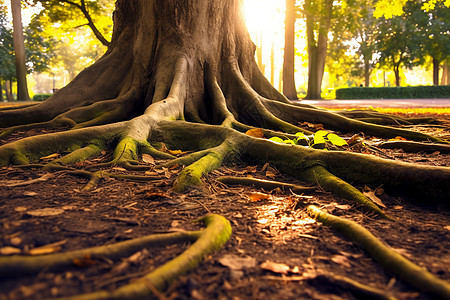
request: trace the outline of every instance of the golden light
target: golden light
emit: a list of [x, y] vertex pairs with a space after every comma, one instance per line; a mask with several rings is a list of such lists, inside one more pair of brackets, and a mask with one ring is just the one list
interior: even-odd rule
[[262, 64], [260, 67], [267, 78], [278, 88], [281, 82], [280, 74], [283, 62], [284, 34], [285, 1], [263, 0], [243, 0], [244, 15], [246, 23], [250, 36], [261, 52]]

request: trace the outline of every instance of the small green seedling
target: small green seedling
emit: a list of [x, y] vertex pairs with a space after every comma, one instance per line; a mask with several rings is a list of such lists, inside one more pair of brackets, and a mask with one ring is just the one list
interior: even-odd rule
[[325, 149], [327, 144], [329, 144], [340, 147], [347, 145], [346, 141], [337, 135], [323, 130], [318, 130], [315, 134], [311, 136], [307, 136], [303, 133], [299, 132], [295, 134], [296, 138], [292, 139], [284, 139], [277, 137], [273, 137], [269, 139], [275, 142], [284, 143], [294, 145], [299, 145], [313, 148], [318, 149]]

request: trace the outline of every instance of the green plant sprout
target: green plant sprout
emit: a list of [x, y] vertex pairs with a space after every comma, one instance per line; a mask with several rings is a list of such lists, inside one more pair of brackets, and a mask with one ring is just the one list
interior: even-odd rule
[[295, 134], [296, 138], [292, 139], [283, 139], [279, 137], [273, 137], [269, 139], [273, 141], [279, 143], [284, 143], [288, 144], [304, 146], [313, 148], [318, 149], [325, 149], [329, 144], [340, 147], [348, 145], [346, 141], [342, 138], [335, 134], [324, 130], [319, 130], [313, 135], [308, 136], [301, 132], [298, 132]]

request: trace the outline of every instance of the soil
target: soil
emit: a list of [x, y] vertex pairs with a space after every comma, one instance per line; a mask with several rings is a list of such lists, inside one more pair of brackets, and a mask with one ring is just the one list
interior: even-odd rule
[[[337, 276], [343, 276], [390, 293], [399, 299], [432, 299], [432, 297], [397, 279], [380, 266], [360, 247], [337, 232], [309, 218], [305, 211], [306, 205], [315, 204], [335, 215], [356, 221], [404, 256], [442, 279], [450, 281], [450, 216], [447, 208], [424, 201], [419, 203], [411, 199], [384, 193], [378, 189], [380, 199], [386, 206], [385, 211], [401, 221], [393, 222], [362, 213], [356, 206], [341, 198], [318, 189], [311, 193], [299, 195], [277, 189], [269, 191], [243, 186], [226, 186], [215, 179], [224, 175], [256, 177], [307, 185], [293, 178], [283, 176], [273, 166], [224, 165], [204, 178], [204, 187], [180, 195], [169, 190], [180, 168], [166, 169], [155, 168], [147, 173], [161, 179], [143, 183], [114, 179], [103, 180], [94, 191], [82, 192], [87, 180], [61, 172], [49, 174], [39, 168], [31, 169], [8, 167], [0, 168], [0, 250], [3, 255], [10, 253], [36, 254], [42, 251], [61, 252], [113, 243], [155, 233], [199, 229], [192, 221], [208, 213], [221, 214], [232, 223], [233, 235], [222, 249], [210, 255], [194, 270], [178, 279], [159, 299], [367, 299], [367, 295], [361, 295], [340, 284], [332, 283], [330, 279]], [[38, 275], [0, 280], [0, 299], [38, 299], [69, 296], [101, 289], [113, 289], [142, 276], [180, 253], [189, 246], [178, 244], [145, 249], [116, 262], [106, 258], [90, 259], [58, 272], [42, 271]], [[420, 164], [450, 166], [450, 155], [441, 153], [406, 153], [401, 150], [378, 149], [374, 138], [364, 137], [365, 144], [357, 144], [349, 150]], [[411, 129], [450, 139], [450, 115], [436, 115], [444, 127], [415, 126]], [[19, 133], [0, 141], [0, 145], [22, 137], [45, 133], [50, 130], [33, 130]], [[110, 159], [108, 152], [78, 165], [82, 168]], [[110, 172], [126, 174], [144, 174], [111, 167]], [[302, 126], [317, 128], [321, 125], [306, 124]], [[55, 157], [41, 159], [45, 162]], [[372, 191], [380, 187], [371, 186]], [[43, 181], [30, 181], [39, 178]]]

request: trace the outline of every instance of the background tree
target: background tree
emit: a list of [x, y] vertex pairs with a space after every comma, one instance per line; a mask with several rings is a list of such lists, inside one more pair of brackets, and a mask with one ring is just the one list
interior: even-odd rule
[[66, 31], [79, 27], [88, 26], [98, 41], [105, 46], [109, 46], [110, 42], [109, 41], [112, 30], [112, 24], [111, 13], [114, 5], [114, 1], [106, 0], [94, 1], [76, 0], [72, 1], [66, 0], [30, 0], [27, 2], [34, 5], [41, 4], [44, 9], [41, 12], [41, 17], [45, 17], [49, 23], [62, 25]]
[[[173, 185], [173, 190], [180, 192], [201, 185], [203, 176], [227, 162], [246, 162], [264, 165], [268, 163], [277, 169], [355, 202], [381, 217], [390, 218], [381, 209], [347, 181], [382, 186], [388, 192], [393, 191], [436, 201], [450, 199], [450, 170], [444, 167], [411, 164], [344, 151], [328, 151], [270, 140], [263, 137], [272, 137], [296, 139], [306, 133], [319, 144], [326, 144], [323, 132], [315, 134], [296, 125], [302, 122], [321, 123], [324, 127], [343, 132], [352, 132], [389, 138], [400, 136], [410, 140], [442, 142], [439, 138], [399, 128], [372, 124], [369, 120], [391, 124], [420, 122], [425, 120], [406, 120], [373, 112], [331, 112], [307, 105], [293, 103], [277, 91], [261, 73], [255, 60], [255, 48], [244, 25], [240, 0], [197, 0], [189, 1], [167, 0], [118, 0], [114, 18], [114, 30], [109, 50], [98, 61], [75, 77], [73, 81], [44, 102], [31, 106], [0, 110], [0, 127], [7, 127], [0, 135], [5, 136], [15, 131], [34, 128], [69, 126], [68, 130], [20, 139], [0, 146], [0, 165], [27, 165], [56, 152], [63, 156], [44, 165], [33, 165], [48, 170], [61, 170], [91, 179], [86, 189], [93, 188], [101, 177], [113, 176], [110, 167], [119, 165], [137, 171], [155, 168], [140, 164], [139, 158], [144, 154], [167, 160], [164, 167], [184, 165]], [[146, 276], [135, 285], [112, 291], [101, 291], [84, 297], [90, 299], [147, 298], [154, 286], [153, 277]], [[108, 150], [112, 151], [110, 162], [89, 166], [92, 171], [76, 169], [83, 167], [82, 161], [101, 154]], [[183, 149], [185, 155], [178, 157], [163, 149]], [[170, 285], [160, 275], [158, 289]], [[144, 176], [133, 176], [139, 180], [154, 179]], [[192, 264], [192, 254], [184, 260]]]
[[379, 61], [380, 65], [392, 68], [395, 75], [395, 82], [396, 86], [400, 86], [401, 81], [400, 74], [401, 67], [404, 66], [410, 68], [423, 62], [423, 58], [420, 54], [421, 45], [420, 40], [421, 40], [415, 20], [420, 14], [412, 4], [407, 7], [407, 10], [403, 16], [396, 16], [389, 19], [382, 17], [378, 20], [378, 30], [376, 38], [376, 49], [380, 56]]
[[433, 85], [439, 85], [439, 75], [440, 65], [448, 59], [450, 58], [450, 34], [449, 36], [450, 28], [450, 8], [445, 6], [443, 2], [438, 2], [431, 7], [427, 6], [423, 7], [416, 6], [417, 12], [415, 19], [417, 28], [419, 29], [421, 37], [421, 44], [422, 48], [421, 55], [426, 56], [430, 56], [432, 59], [433, 73]]
[[306, 99], [321, 99], [321, 88], [327, 54], [328, 40], [328, 33], [330, 29], [333, 9], [333, 0], [305, 0], [303, 11], [306, 21], [307, 48], [308, 56], [308, 83]]
[[17, 99], [23, 101], [29, 100], [28, 88], [27, 84], [26, 73], [27, 75], [26, 69], [25, 50], [23, 30], [22, 22], [21, 9], [21, 0], [11, 0], [11, 6], [13, 21], [13, 36], [15, 55], [16, 78], [17, 80]]
[[5, 96], [8, 101], [12, 101], [12, 95], [10, 87], [10, 82], [15, 79], [15, 59], [14, 55], [13, 34], [11, 29], [9, 28], [8, 23], [6, 16], [6, 7], [3, 1], [0, 1], [0, 42], [2, 46], [0, 49], [0, 77], [2, 80], [2, 84], [0, 84], [1, 90], [5, 89]]
[[293, 100], [298, 99], [295, 84], [295, 76], [294, 78], [295, 70], [295, 32], [296, 10], [295, 0], [286, 0], [285, 27], [285, 43], [284, 50], [283, 73], [283, 94], [289, 99]]

